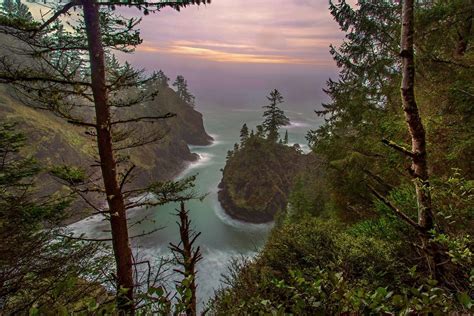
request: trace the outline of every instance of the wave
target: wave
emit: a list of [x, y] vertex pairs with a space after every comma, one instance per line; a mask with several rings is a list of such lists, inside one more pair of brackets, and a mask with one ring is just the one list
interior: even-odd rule
[[307, 128], [312, 127], [312, 125], [308, 123], [299, 121], [291, 121], [289, 125], [284, 126], [284, 128], [290, 129], [295, 128]]
[[254, 223], [245, 222], [237, 220], [229, 216], [222, 207], [219, 201], [218, 202], [217, 194], [212, 194], [212, 201], [211, 201], [214, 212], [219, 219], [225, 224], [233, 227], [238, 229], [242, 231], [268, 231], [272, 229], [274, 225], [274, 222], [258, 224]]
[[209, 134], [213, 139], [212, 143], [208, 145], [188, 145], [188, 146], [192, 152], [193, 149], [202, 149], [211, 148], [220, 145], [228, 143], [218, 139], [220, 138], [218, 134]]
[[[201, 246], [201, 252], [203, 259], [197, 263], [197, 284], [199, 285], [197, 289], [198, 309], [203, 310], [208, 300], [212, 298], [217, 290], [225, 286], [222, 281], [224, 276], [229, 274], [229, 269], [234, 260], [246, 260], [254, 258], [258, 253], [257, 249], [253, 251], [240, 252], [233, 250], [209, 248], [205, 246]], [[158, 267], [162, 263], [172, 258], [172, 253], [166, 245], [165, 247], [142, 248], [134, 248], [134, 256], [141, 261], [149, 260], [154, 267]], [[163, 284], [171, 293], [175, 294], [175, 289], [174, 282], [179, 280], [182, 277], [176, 273], [172, 273], [173, 268], [180, 268], [173, 264], [168, 264], [163, 270]], [[145, 266], [140, 268], [139, 274], [145, 273]], [[196, 243], [199, 244], [199, 238]]]
[[207, 153], [195, 153], [199, 156], [198, 160], [189, 163], [186, 167], [176, 178], [177, 180], [181, 179], [195, 169], [203, 167], [212, 164], [214, 156], [214, 155]]
[[232, 112], [262, 112], [262, 110], [261, 109], [245, 108], [241, 108], [239, 109], [231, 109]]
[[290, 110], [283, 110], [287, 113], [292, 113], [300, 116], [304, 114], [302, 112], [298, 112]]

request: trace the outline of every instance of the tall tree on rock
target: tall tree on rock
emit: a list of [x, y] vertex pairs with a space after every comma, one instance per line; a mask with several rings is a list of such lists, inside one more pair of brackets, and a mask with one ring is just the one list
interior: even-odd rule
[[195, 97], [188, 91], [188, 87], [187, 82], [182, 75], [178, 75], [174, 83], [173, 84], [174, 87], [176, 87], [178, 95], [183, 101], [192, 106], [196, 105], [195, 104]]
[[240, 138], [241, 144], [243, 144], [248, 140], [249, 136], [249, 130], [246, 123], [244, 123], [240, 131]]
[[290, 124], [289, 118], [285, 115], [284, 111], [277, 106], [283, 102], [283, 97], [278, 90], [274, 89], [267, 98], [270, 102], [270, 105], [262, 106], [265, 110], [263, 115], [264, 119], [263, 123], [262, 123], [264, 131], [267, 133], [267, 137], [270, 141], [275, 142], [278, 140], [278, 131], [280, 127]]
[[[11, 37], [13, 42], [29, 48], [21, 50], [16, 47], [17, 54], [2, 51], [0, 62], [0, 82], [13, 84], [21, 95], [34, 99], [34, 104], [41, 108], [53, 111], [70, 122], [88, 128], [88, 134], [95, 138], [98, 152], [97, 164], [100, 168], [103, 187], [92, 189], [105, 195], [109, 209], [105, 212], [97, 207], [97, 212], [102, 212], [110, 220], [113, 248], [116, 264], [117, 293], [124, 293], [118, 296], [117, 306], [123, 313], [134, 314], [135, 309], [133, 267], [134, 266], [127, 225], [126, 210], [139, 204], [126, 202], [137, 190], [124, 193], [124, 186], [130, 178], [130, 174], [134, 168], [133, 163], [125, 169], [119, 167], [119, 151], [152, 142], [156, 137], [134, 140], [124, 144], [123, 131], [118, 127], [143, 122], [150, 122], [170, 117], [170, 113], [149, 117], [135, 117], [123, 119], [120, 114], [120, 110], [152, 99], [156, 93], [135, 92], [126, 102], [122, 101], [124, 93], [128, 96], [131, 89], [156, 79], [156, 76], [144, 79], [141, 72], [134, 71], [129, 65], [117, 68], [106, 66], [110, 50], [129, 52], [141, 42], [138, 31], [133, 28], [139, 23], [139, 19], [133, 18], [127, 20], [113, 13], [117, 7], [124, 6], [137, 8], [145, 14], [156, 12], [165, 7], [171, 7], [177, 10], [192, 4], [209, 3], [209, 0], [151, 1], [117, 1], [105, 2], [94, 0], [70, 0], [55, 7], [49, 19], [41, 22], [25, 21], [25, 17], [16, 15], [12, 17], [2, 14], [0, 33]], [[77, 26], [73, 26], [73, 32], [67, 33], [61, 23], [61, 16], [71, 16], [71, 10], [82, 10]], [[78, 113], [77, 109], [88, 107], [91, 102], [95, 111], [92, 120], [82, 113]], [[5, 40], [1, 46], [9, 44]], [[22, 62], [29, 58], [29, 63]]]

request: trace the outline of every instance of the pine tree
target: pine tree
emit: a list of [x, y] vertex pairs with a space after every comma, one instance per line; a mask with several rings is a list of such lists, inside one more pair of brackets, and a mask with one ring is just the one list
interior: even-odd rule
[[[64, 284], [74, 284], [74, 280], [83, 277], [105, 282], [105, 277], [95, 273], [99, 269], [110, 269], [109, 260], [104, 260], [108, 253], [98, 254], [104, 250], [101, 244], [71, 240], [64, 236], [64, 229], [57, 227], [71, 201], [68, 197], [61, 197], [58, 191], [53, 197], [41, 197], [35, 192], [41, 167], [34, 158], [21, 156], [27, 140], [24, 134], [17, 131], [18, 124], [1, 121], [0, 126], [0, 283], [0, 308], [5, 315], [28, 315], [32, 306], [43, 313], [58, 314], [60, 306], [70, 308], [91, 293], [92, 282], [64, 288]], [[54, 301], [49, 300], [54, 296]]]
[[173, 84], [174, 87], [176, 87], [178, 96], [185, 102], [190, 105], [193, 106], [195, 105], [195, 97], [188, 91], [188, 87], [187, 82], [182, 75], [178, 75], [174, 83]]
[[256, 127], [257, 131], [255, 135], [260, 138], [263, 138], [265, 136], [264, 127], [261, 125], [257, 125]]
[[244, 123], [240, 131], [240, 138], [241, 144], [243, 144], [248, 140], [249, 136], [249, 130], [246, 124]]
[[[160, 120], [171, 116], [167, 114], [149, 117], [131, 116], [121, 119], [111, 113], [122, 110], [152, 99], [156, 95], [156, 91], [140, 91], [135, 94], [127, 93], [131, 87], [140, 87], [155, 80], [156, 76], [147, 77], [127, 65], [118, 68], [108, 67], [107, 56], [112, 49], [130, 53], [130, 47], [135, 47], [141, 43], [139, 31], [134, 28], [141, 20], [134, 17], [127, 19], [114, 13], [115, 9], [122, 6], [135, 7], [147, 14], [169, 7], [177, 9], [193, 4], [209, 3], [209, 0], [169, 1], [152, 2], [133, 0], [125, 2], [102, 3], [96, 0], [71, 0], [60, 4], [52, 10], [51, 17], [45, 21], [27, 23], [10, 19], [3, 14], [0, 20], [5, 34], [13, 37], [28, 48], [20, 58], [8, 51], [1, 50], [0, 77], [1, 82], [10, 84], [38, 108], [49, 110], [73, 124], [87, 128], [88, 134], [96, 140], [98, 154], [96, 166], [100, 167], [102, 184], [94, 183], [96, 191], [103, 192], [108, 205], [106, 212], [97, 207], [97, 212], [106, 215], [110, 222], [113, 248], [116, 265], [117, 306], [121, 313], [135, 314], [134, 283], [134, 265], [127, 223], [126, 210], [132, 207], [145, 206], [153, 202], [128, 203], [126, 197], [141, 192], [165, 189], [162, 185], [152, 184], [143, 190], [127, 191], [124, 186], [129, 182], [135, 166], [132, 161], [122, 159], [118, 152], [153, 142], [160, 138], [155, 135], [136, 135], [136, 139], [118, 136], [123, 128], [134, 129], [129, 125]], [[79, 20], [69, 24], [73, 28], [73, 32], [59, 32], [64, 29], [61, 16], [70, 16], [71, 10], [80, 10], [83, 14], [72, 15]], [[95, 110], [91, 121], [77, 114], [76, 108], [91, 104]], [[23, 62], [29, 57], [31, 62]]]
[[2, 14], [3, 14], [9, 18], [11, 18], [21, 20], [31, 21], [33, 17], [29, 11], [28, 7], [19, 0], [4, 0], [1, 9]]
[[159, 70], [156, 75], [157, 79], [157, 82], [160, 86], [167, 87], [169, 86], [169, 82], [170, 78], [166, 76], [166, 74], [161, 70]]
[[286, 146], [287, 145], [289, 141], [288, 133], [288, 129], [287, 131], [286, 129], [284, 138], [283, 142]]
[[282, 110], [277, 106], [283, 102], [283, 98], [279, 91], [275, 89], [270, 94], [267, 98], [270, 102], [270, 105], [265, 106], [262, 108], [266, 109], [263, 114], [264, 120], [262, 124], [264, 130], [267, 134], [267, 139], [275, 143], [278, 139], [278, 131], [281, 126], [289, 125], [289, 119]]

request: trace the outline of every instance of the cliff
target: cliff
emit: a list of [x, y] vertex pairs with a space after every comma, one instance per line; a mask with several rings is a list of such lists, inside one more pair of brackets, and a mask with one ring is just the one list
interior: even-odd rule
[[219, 201], [227, 214], [236, 219], [254, 223], [265, 223], [273, 220], [276, 214], [285, 209], [288, 202], [288, 197], [297, 174], [303, 170], [308, 162], [308, 157], [304, 155], [296, 148], [270, 142], [265, 139], [254, 136], [246, 141], [237, 151], [232, 152], [223, 171], [223, 177], [219, 186], [220, 190], [218, 194]]
[[[171, 112], [177, 116], [152, 124], [142, 126], [140, 132], [147, 133], [159, 133], [163, 135], [158, 142], [129, 150], [126, 153], [137, 167], [135, 177], [132, 186], [140, 186], [152, 181], [171, 179], [184, 169], [188, 163], [198, 159], [197, 155], [190, 152], [188, 145], [209, 145], [213, 140], [205, 131], [201, 114], [180, 99], [173, 90], [167, 87], [162, 87], [157, 97], [152, 101], [133, 109], [135, 116]], [[95, 150], [94, 139], [86, 135], [84, 128], [71, 125], [64, 120], [47, 111], [40, 111], [24, 105], [16, 99], [7, 87], [0, 87], [0, 115], [10, 122], [17, 122], [20, 129], [24, 132], [28, 139], [24, 154], [33, 156], [39, 160], [42, 166], [47, 170], [49, 166], [61, 164], [78, 165], [88, 170], [93, 170], [90, 166], [94, 164]], [[41, 194], [51, 194], [63, 188], [59, 183], [44, 173], [41, 177]], [[91, 212], [79, 202], [73, 209], [65, 223], [70, 223], [87, 216]]]

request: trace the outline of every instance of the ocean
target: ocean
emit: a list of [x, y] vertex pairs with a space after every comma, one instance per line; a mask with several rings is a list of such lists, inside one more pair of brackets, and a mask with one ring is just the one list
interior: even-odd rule
[[[189, 201], [187, 205], [194, 230], [201, 233], [195, 244], [201, 247], [203, 259], [198, 265], [198, 298], [201, 309], [213, 295], [215, 290], [224, 286], [223, 277], [227, 272], [232, 259], [251, 258], [258, 254], [274, 224], [253, 224], [236, 221], [225, 214], [217, 199], [218, 186], [222, 175], [221, 169], [224, 168], [227, 151], [233, 148], [234, 143], [238, 142], [241, 126], [246, 122], [250, 130], [262, 122], [263, 108], [250, 108], [232, 109], [208, 106], [196, 109], [203, 114], [206, 131], [214, 138], [213, 144], [206, 146], [190, 146], [191, 151], [197, 153], [201, 159], [191, 164], [177, 177], [181, 178], [192, 175], [197, 175], [195, 190], [201, 194], [209, 194], [203, 201]], [[130, 237], [159, 228], [157, 232], [140, 238], [134, 239], [132, 243], [136, 258], [149, 259], [156, 268], [162, 258], [169, 258], [171, 253], [168, 247], [170, 242], [179, 243], [179, 233], [175, 215], [178, 205], [169, 204], [155, 208], [129, 211]], [[308, 130], [318, 126], [323, 122], [310, 110], [300, 111], [284, 110], [291, 121], [291, 125], [282, 128], [280, 132], [282, 136], [288, 130], [290, 144], [298, 143], [305, 152], [309, 151], [305, 137]], [[76, 234], [83, 234], [87, 237], [93, 238], [108, 237], [109, 225], [101, 216], [93, 216], [68, 226]], [[168, 275], [173, 279], [172, 270], [168, 270]]]

